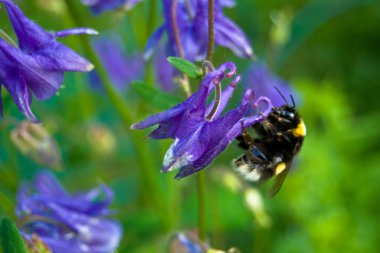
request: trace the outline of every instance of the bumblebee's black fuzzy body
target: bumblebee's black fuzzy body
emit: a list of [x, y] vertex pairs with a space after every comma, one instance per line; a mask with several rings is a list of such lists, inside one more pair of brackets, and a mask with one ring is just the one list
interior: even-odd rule
[[255, 137], [253, 139], [244, 128], [243, 134], [236, 139], [239, 141], [239, 146], [247, 150], [244, 154], [233, 161], [237, 169], [247, 180], [262, 182], [276, 175], [276, 181], [270, 192], [272, 196], [278, 192], [285, 178], [295, 156], [299, 151], [302, 145], [306, 132], [306, 127], [294, 106], [285, 105], [280, 107], [274, 108], [264, 121], [255, 124], [252, 127], [255, 133]]

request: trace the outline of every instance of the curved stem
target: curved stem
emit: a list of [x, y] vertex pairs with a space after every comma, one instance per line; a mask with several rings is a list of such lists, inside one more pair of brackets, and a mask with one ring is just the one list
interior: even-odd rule
[[214, 0], [208, 0], [208, 44], [207, 55], [206, 59], [210, 61], [211, 61], [214, 47], [214, 42], [215, 38], [214, 33]]
[[215, 90], [215, 97], [213, 106], [211, 110], [207, 116], [206, 115], [206, 120], [211, 121], [219, 106], [221, 97], [221, 83], [216, 80], [214, 80]]

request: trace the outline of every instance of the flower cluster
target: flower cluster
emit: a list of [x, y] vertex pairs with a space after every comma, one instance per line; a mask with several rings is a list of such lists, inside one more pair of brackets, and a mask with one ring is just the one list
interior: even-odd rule
[[[206, 55], [208, 42], [208, 0], [179, 0], [173, 13], [173, 5], [178, 1], [166, 0], [162, 0], [164, 19], [164, 24], [156, 30], [147, 43], [145, 54], [145, 58], [148, 58], [158, 46], [163, 34], [166, 33], [167, 37], [166, 49], [168, 50], [168, 55], [182, 57], [192, 61], [199, 61], [204, 60]], [[253, 55], [253, 50], [244, 32], [231, 20], [223, 14], [223, 7], [232, 7], [236, 4], [234, 0], [215, 0], [215, 19], [214, 23], [215, 31], [215, 44], [230, 49], [239, 57], [251, 58]], [[175, 21], [178, 27], [179, 37], [183, 52], [183, 56], [179, 51], [173, 21]]]
[[82, 3], [87, 6], [89, 6], [92, 12], [93, 13], [97, 15], [103, 12], [113, 10], [117, 8], [122, 8], [127, 11], [131, 9], [137, 4], [143, 0], [82, 0]]
[[[53, 33], [47, 32], [38, 25], [26, 17], [20, 9], [10, 0], [0, 0], [5, 5], [8, 15], [18, 39], [18, 46], [13, 44], [12, 41], [0, 37], [0, 96], [1, 94], [1, 84], [7, 89], [20, 111], [30, 120], [34, 122], [38, 121], [32, 112], [30, 106], [32, 99], [32, 93], [37, 99], [44, 100], [50, 98], [58, 91], [63, 81], [65, 71], [80, 71], [84, 72], [93, 69], [93, 65], [73, 51], [55, 40], [58, 38], [76, 34], [97, 34], [97, 31], [87, 28], [82, 28], [70, 29]], [[0, 99], [0, 114], [2, 114], [2, 105]]]
[[132, 129], [143, 129], [158, 124], [158, 128], [149, 134], [150, 137], [156, 139], [173, 138], [174, 142], [166, 153], [163, 164], [162, 171], [165, 172], [176, 169], [180, 170], [176, 177], [178, 179], [192, 174], [206, 167], [238, 136], [242, 133], [242, 124], [247, 127], [263, 119], [271, 110], [271, 105], [270, 100], [265, 97], [259, 97], [253, 106], [257, 106], [260, 102], [264, 102], [265, 106], [260, 115], [249, 116], [245, 116], [247, 110], [253, 99], [253, 94], [252, 90], [247, 90], [244, 95], [240, 106], [222, 115], [222, 114], [241, 76], [236, 76], [230, 84], [209, 105], [207, 102], [208, 98], [214, 87], [218, 95], [222, 80], [234, 76], [236, 72], [236, 68], [234, 64], [230, 62], [226, 62], [217, 69], [208, 73], [202, 81], [198, 90], [183, 102], [163, 112], [151, 116], [142, 121], [131, 126]]
[[82, 253], [86, 252], [97, 253], [110, 253], [114, 251], [118, 245], [122, 233], [120, 225], [114, 221], [108, 219], [104, 217], [110, 213], [108, 207], [113, 198], [113, 193], [108, 187], [104, 185], [86, 192], [79, 193], [74, 195], [68, 193], [60, 184], [52, 174], [45, 172], [37, 175], [34, 185], [29, 184], [25, 184], [19, 189], [18, 196], [17, 214], [20, 219], [21, 231], [26, 239], [31, 240], [33, 234], [37, 234], [39, 238], [51, 248], [56, 253]]

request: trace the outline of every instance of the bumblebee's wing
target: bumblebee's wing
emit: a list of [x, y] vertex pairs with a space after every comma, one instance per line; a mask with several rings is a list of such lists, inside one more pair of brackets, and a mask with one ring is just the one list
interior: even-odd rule
[[281, 188], [286, 177], [288, 173], [289, 169], [287, 166], [283, 171], [276, 176], [274, 180], [276, 180], [275, 181], [271, 187], [269, 191], [268, 196], [271, 198], [275, 196], [279, 191]]

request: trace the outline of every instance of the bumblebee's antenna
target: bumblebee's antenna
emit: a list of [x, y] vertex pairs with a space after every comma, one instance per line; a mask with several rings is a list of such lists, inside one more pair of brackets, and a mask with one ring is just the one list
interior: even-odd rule
[[[289, 104], [285, 97], [275, 85], [274, 87], [276, 90], [284, 100], [285, 101], [288, 106]], [[293, 98], [292, 99], [293, 101]], [[294, 101], [293, 102], [294, 104]]]
[[292, 95], [290, 95], [293, 105], [293, 107], [295, 107], [295, 103], [294, 99]]

